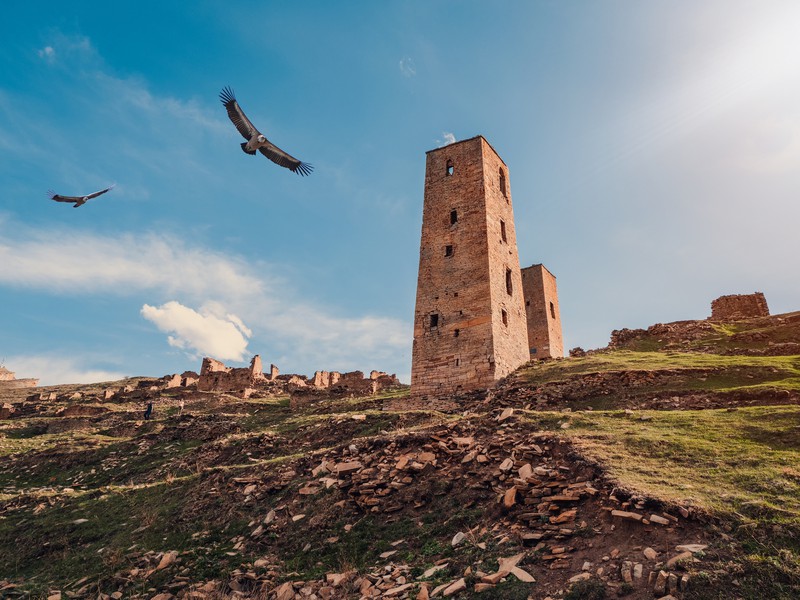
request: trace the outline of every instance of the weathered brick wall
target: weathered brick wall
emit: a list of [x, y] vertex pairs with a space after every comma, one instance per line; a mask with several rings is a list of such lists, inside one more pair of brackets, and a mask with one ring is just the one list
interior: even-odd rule
[[528, 339], [531, 359], [563, 357], [564, 353], [561, 319], [558, 298], [556, 278], [543, 264], [536, 264], [521, 270], [527, 320]]
[[769, 311], [765, 297], [762, 292], [756, 292], [752, 294], [738, 295], [727, 295], [718, 298], [711, 303], [712, 313], [710, 319], [716, 321], [727, 321], [738, 320], [757, 317], [769, 316]]
[[[508, 374], [528, 359], [527, 336], [522, 289], [507, 168], [485, 139], [479, 136], [431, 151], [427, 154], [418, 282], [414, 323], [414, 339], [412, 357], [412, 396], [440, 396], [458, 391], [491, 386], [498, 379]], [[511, 294], [506, 291], [506, 270], [509, 274]], [[504, 182], [501, 190], [501, 168]]]

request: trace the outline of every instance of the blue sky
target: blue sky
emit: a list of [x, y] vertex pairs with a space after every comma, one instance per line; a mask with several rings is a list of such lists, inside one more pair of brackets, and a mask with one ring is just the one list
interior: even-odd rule
[[[764, 291], [773, 314], [800, 309], [800, 36], [800, 5], [793, 1], [410, 2], [25, 2], [9, 1], [0, 28], [0, 358], [13, 372], [55, 383], [197, 370], [204, 354], [238, 365], [257, 353], [283, 371], [310, 374], [315, 370], [387, 370], [408, 379], [426, 151], [452, 141], [483, 134], [509, 166], [521, 265], [542, 262], [557, 275], [566, 346], [602, 347], [614, 328], [709, 316], [711, 299], [723, 294]], [[239, 150], [240, 139], [216, 96], [229, 84], [249, 117], [275, 144], [316, 168], [307, 179]], [[48, 188], [63, 194], [88, 193], [115, 182], [116, 189], [78, 209], [46, 199]]]

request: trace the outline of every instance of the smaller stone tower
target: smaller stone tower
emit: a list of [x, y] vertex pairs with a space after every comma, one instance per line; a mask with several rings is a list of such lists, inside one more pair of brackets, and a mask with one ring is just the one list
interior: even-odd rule
[[561, 321], [556, 281], [556, 277], [542, 264], [538, 264], [522, 269], [522, 282], [527, 320], [527, 326], [530, 356], [531, 360], [537, 359], [563, 357], [564, 353]]

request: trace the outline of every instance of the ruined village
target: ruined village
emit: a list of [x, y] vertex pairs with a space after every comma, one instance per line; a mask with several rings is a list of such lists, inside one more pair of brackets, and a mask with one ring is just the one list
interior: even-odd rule
[[7, 598], [193, 600], [227, 598], [282, 600], [477, 598], [571, 600], [621, 597], [633, 599], [788, 598], [800, 589], [792, 553], [798, 531], [797, 406], [800, 402], [800, 312], [772, 315], [761, 292], [725, 295], [712, 301], [708, 318], [611, 331], [607, 348], [564, 350], [556, 277], [542, 263], [520, 269], [508, 168], [486, 139], [479, 136], [427, 152], [410, 386], [379, 370], [288, 375], [254, 355], [248, 367], [230, 367], [210, 356], [195, 371], [97, 384], [37, 387], [37, 380], [17, 380], [8, 368], [0, 372], [0, 539], [3, 547], [0, 594]]

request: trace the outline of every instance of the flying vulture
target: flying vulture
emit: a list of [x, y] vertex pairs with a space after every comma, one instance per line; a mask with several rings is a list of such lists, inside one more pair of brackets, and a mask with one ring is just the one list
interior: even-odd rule
[[74, 208], [80, 207], [90, 199], [92, 199], [104, 194], [113, 188], [114, 184], [102, 190], [83, 196], [64, 196], [51, 191], [48, 192], [48, 197], [54, 201], [61, 202], [74, 203]]
[[309, 175], [313, 169], [311, 165], [296, 159], [273, 144], [252, 124], [239, 105], [232, 90], [225, 86], [219, 96], [221, 101], [225, 107], [229, 117], [239, 132], [248, 142], [240, 144], [242, 149], [246, 154], [255, 155], [257, 150], [273, 162], [302, 176]]

